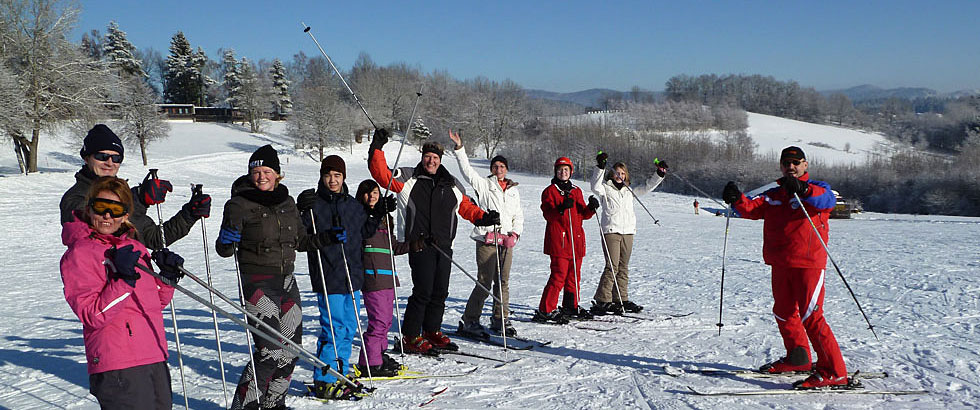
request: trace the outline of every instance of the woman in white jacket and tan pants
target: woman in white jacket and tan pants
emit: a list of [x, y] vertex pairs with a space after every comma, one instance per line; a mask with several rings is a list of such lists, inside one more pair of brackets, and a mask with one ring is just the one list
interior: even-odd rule
[[[507, 336], [516, 336], [516, 331], [508, 320], [503, 320], [509, 316], [508, 302], [509, 298], [509, 276], [513, 255], [513, 248], [518, 241], [523, 230], [523, 215], [517, 183], [507, 178], [508, 166], [507, 159], [499, 155], [494, 157], [491, 161], [489, 176], [484, 177], [471, 166], [458, 133], [450, 132], [450, 138], [455, 144], [454, 149], [459, 168], [465, 179], [475, 191], [479, 207], [488, 210], [495, 210], [500, 213], [500, 226], [474, 226], [470, 236], [476, 243], [476, 256], [478, 267], [478, 282], [488, 289], [493, 285], [493, 293], [501, 295], [503, 306], [494, 299], [491, 326], [491, 330], [498, 333], [505, 331]], [[489, 294], [479, 286], [475, 286], [468, 300], [458, 332], [479, 337], [486, 332], [479, 322], [483, 306]], [[500, 280], [498, 281], [498, 259], [500, 264]]]
[[642, 306], [630, 301], [628, 295], [629, 263], [636, 231], [636, 218], [634, 210], [634, 194], [638, 196], [656, 189], [663, 180], [668, 166], [664, 161], [657, 162], [657, 172], [641, 187], [631, 188], [629, 171], [625, 163], [617, 162], [609, 173], [605, 170], [608, 154], [601, 152], [596, 157], [598, 171], [594, 172], [591, 190], [600, 200], [602, 212], [600, 222], [606, 263], [595, 294], [591, 313], [598, 315], [621, 313], [625, 311], [635, 313], [642, 310]]

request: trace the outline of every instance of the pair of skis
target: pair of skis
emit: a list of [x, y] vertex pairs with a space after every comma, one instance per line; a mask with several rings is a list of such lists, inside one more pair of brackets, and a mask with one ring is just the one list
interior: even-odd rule
[[[543, 342], [515, 336], [507, 336], [507, 341], [506, 348], [512, 350], [529, 350], [550, 345], [552, 341]], [[477, 335], [465, 333], [455, 332], [455, 336], [469, 340], [492, 345], [501, 347], [505, 347], [502, 336], [488, 333], [484, 333], [481, 335]]]
[[[786, 389], [780, 388], [758, 389], [704, 390], [700, 390], [692, 386], [687, 386], [688, 390], [693, 394], [700, 396], [753, 396], [776, 395], [827, 394], [859, 394], [882, 395], [904, 395], [927, 394], [926, 390], [890, 390], [868, 389], [861, 383], [860, 379], [881, 379], [889, 376], [887, 372], [865, 372], [856, 371], [848, 374], [850, 382], [845, 385], [811, 389]], [[677, 377], [686, 372], [709, 376], [726, 376], [756, 379], [771, 379], [784, 378], [790, 376], [809, 376], [811, 372], [793, 372], [774, 374], [760, 372], [755, 370], [741, 369], [708, 369], [684, 370], [664, 368], [665, 374]]]

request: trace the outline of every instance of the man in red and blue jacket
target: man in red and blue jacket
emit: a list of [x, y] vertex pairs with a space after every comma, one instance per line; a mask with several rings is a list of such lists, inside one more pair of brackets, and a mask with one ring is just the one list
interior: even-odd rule
[[[774, 300], [773, 312], [787, 352], [786, 356], [759, 369], [763, 372], [776, 373], [814, 370], [813, 374], [805, 380], [794, 383], [794, 387], [804, 389], [848, 384], [847, 372], [837, 341], [823, 315], [824, 283], [827, 254], [796, 197], [802, 202], [824, 242], [828, 241], [828, 218], [836, 203], [835, 196], [826, 182], [810, 179], [805, 153], [799, 148], [791, 145], [781, 152], [780, 165], [783, 176], [776, 182], [780, 185], [751, 200], [742, 194], [734, 182], [728, 182], [723, 193], [723, 199], [746, 219], [764, 219], [763, 255], [765, 263], [772, 267], [771, 281]], [[808, 344], [812, 344], [818, 360], [813, 365]]]

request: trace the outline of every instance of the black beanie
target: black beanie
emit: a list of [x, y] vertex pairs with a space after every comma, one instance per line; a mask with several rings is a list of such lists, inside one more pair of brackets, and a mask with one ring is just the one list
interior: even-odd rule
[[331, 155], [325, 158], [324, 158], [321, 164], [320, 172], [321, 176], [326, 175], [330, 171], [336, 171], [342, 174], [345, 180], [347, 176], [346, 171], [346, 165], [344, 160], [340, 157], [336, 155]]
[[493, 163], [496, 162], [501, 162], [509, 171], [509, 167], [507, 159], [501, 155], [496, 155], [496, 156], [492, 158], [490, 162], [492, 168]]
[[98, 124], [89, 130], [83, 142], [83, 145], [80, 151], [80, 155], [83, 159], [89, 155], [106, 150], [118, 152], [120, 155], [124, 154], [124, 149], [120, 139], [110, 128], [103, 124]]
[[277, 174], [281, 174], [280, 163], [276, 150], [270, 145], [265, 145], [256, 150], [249, 158], [248, 167], [249, 172], [250, 170], [256, 167], [264, 166], [273, 169]]
[[433, 153], [437, 154], [440, 158], [444, 155], [444, 151], [443, 147], [439, 143], [432, 141], [425, 143], [422, 148], [422, 154], [429, 153]]

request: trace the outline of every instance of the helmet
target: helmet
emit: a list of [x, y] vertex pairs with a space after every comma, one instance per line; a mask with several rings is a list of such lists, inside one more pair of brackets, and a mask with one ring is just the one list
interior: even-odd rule
[[574, 172], [574, 167], [572, 162], [569, 158], [565, 157], [561, 157], [556, 160], [554, 167], [557, 171], [558, 166], [567, 166], [570, 168], [570, 172]]

